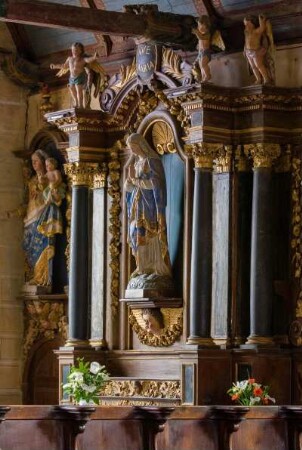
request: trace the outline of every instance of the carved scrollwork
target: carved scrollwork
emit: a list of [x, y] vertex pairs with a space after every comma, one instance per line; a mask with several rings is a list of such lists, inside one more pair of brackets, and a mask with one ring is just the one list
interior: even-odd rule
[[101, 98], [101, 108], [105, 111], [109, 111], [112, 105], [114, 100], [117, 95], [131, 79], [136, 78], [137, 74], [136, 73], [136, 62], [135, 57], [131, 64], [127, 66], [121, 65], [120, 72], [112, 77], [109, 82], [109, 86], [103, 91]]
[[181, 57], [170, 48], [163, 48], [162, 57], [161, 69], [163, 73], [165, 73], [169, 75], [173, 78], [179, 81], [183, 85], [187, 85], [191, 84], [192, 80], [192, 66], [184, 61], [183, 61]]
[[170, 346], [178, 339], [182, 332], [183, 327], [182, 322], [183, 317], [182, 310], [175, 308], [171, 308], [167, 309], [161, 309], [163, 316], [164, 314], [164, 319], [165, 327], [162, 329], [160, 334], [154, 334], [144, 328], [144, 322], [142, 319], [142, 314], [141, 310], [135, 310], [131, 311], [129, 318], [129, 322], [133, 330], [137, 335], [140, 342], [146, 345], [150, 346], [159, 347]]
[[24, 336], [23, 350], [25, 357], [26, 357], [31, 347], [36, 340], [43, 337], [49, 340], [53, 339], [56, 335], [60, 334], [62, 338], [67, 339], [67, 318], [64, 313], [64, 304], [59, 302], [48, 302], [36, 300], [26, 301], [26, 307], [25, 316], [26, 324]]

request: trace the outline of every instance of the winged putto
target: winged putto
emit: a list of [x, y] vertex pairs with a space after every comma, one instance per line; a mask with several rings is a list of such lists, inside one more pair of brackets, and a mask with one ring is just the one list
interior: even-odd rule
[[250, 68], [255, 78], [255, 84], [275, 84], [274, 52], [275, 52], [272, 30], [270, 21], [260, 14], [258, 18], [254, 16], [246, 16], [244, 19], [244, 27], [245, 41], [244, 54], [247, 59]]
[[213, 30], [209, 17], [205, 15], [199, 17], [197, 24], [197, 28], [192, 28], [192, 33], [195, 34], [198, 39], [198, 54], [197, 61], [200, 69], [201, 75], [201, 82], [208, 82], [211, 78], [211, 73], [209, 64], [211, 60], [211, 56], [214, 51], [221, 51], [225, 50], [225, 45], [222, 38], [221, 34], [219, 30]]
[[51, 64], [50, 69], [59, 69], [59, 72], [56, 74], [59, 78], [69, 72], [69, 82], [68, 86], [70, 91], [74, 106], [80, 108], [87, 108], [90, 106], [91, 94], [91, 89], [94, 85], [94, 96], [97, 97], [102, 88], [106, 86], [107, 77], [105, 71], [99, 62], [97, 52], [92, 57], [85, 54], [84, 46], [79, 42], [77, 42], [72, 45], [71, 49], [72, 55], [67, 58], [64, 64]]

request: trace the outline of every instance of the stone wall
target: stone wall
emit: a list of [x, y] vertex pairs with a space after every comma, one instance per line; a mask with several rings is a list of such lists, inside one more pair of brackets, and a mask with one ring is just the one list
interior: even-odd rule
[[[24, 268], [22, 246], [23, 225], [20, 218], [6, 220], [2, 218], [0, 222], [0, 349], [0, 404], [16, 404], [21, 403], [22, 357], [22, 344], [23, 322], [22, 317], [23, 303], [18, 298], [23, 281]], [[26, 90], [12, 83], [0, 69], [0, 200], [0, 214], [3, 218], [3, 212], [16, 208], [21, 205], [23, 194], [23, 184], [20, 160], [15, 157], [12, 151], [24, 149], [25, 133], [27, 94]], [[1, 47], [10, 50], [14, 50], [14, 46], [5, 25], [0, 22], [0, 33]]]

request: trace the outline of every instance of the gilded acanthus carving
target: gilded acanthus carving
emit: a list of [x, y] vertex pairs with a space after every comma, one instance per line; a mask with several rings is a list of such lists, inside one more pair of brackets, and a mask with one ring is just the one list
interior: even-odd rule
[[107, 170], [107, 165], [104, 163], [102, 163], [93, 174], [92, 184], [92, 188], [94, 189], [98, 189], [103, 188], [106, 186], [107, 176], [108, 168]]
[[138, 309], [132, 310], [129, 317], [129, 322], [133, 330], [137, 335], [140, 342], [146, 345], [151, 346], [157, 347], [170, 346], [178, 339], [182, 332], [183, 327], [182, 322], [183, 317], [182, 310], [177, 308], [173, 308], [165, 309], [164, 308], [160, 310], [164, 317], [164, 321], [165, 327], [161, 330], [160, 334], [156, 334], [146, 330], [145, 325], [142, 314], [142, 310]]
[[180, 381], [176, 380], [118, 380], [110, 379], [101, 391], [101, 396], [120, 397], [142, 397], [158, 399], [162, 398], [169, 399], [180, 400], [181, 396], [181, 392]]
[[69, 163], [64, 165], [65, 172], [71, 182], [72, 186], [90, 186], [92, 183], [94, 174], [98, 169], [98, 163], [92, 163], [76, 162], [74, 163]]
[[283, 173], [286, 172], [290, 172], [291, 168], [291, 146], [289, 143], [286, 147], [286, 150], [282, 152], [280, 156], [276, 161], [274, 167], [275, 172]]
[[254, 168], [271, 168], [274, 160], [279, 157], [280, 153], [281, 153], [279, 144], [261, 143], [252, 144], [244, 145], [245, 154], [253, 159]]
[[37, 339], [41, 338], [52, 339], [58, 334], [62, 336], [62, 339], [67, 339], [67, 318], [64, 313], [64, 304], [59, 302], [52, 302], [36, 300], [30, 300], [26, 302], [25, 318], [26, 322], [24, 337], [23, 352], [26, 357], [31, 347]]
[[170, 48], [163, 48], [162, 53], [161, 71], [169, 75], [180, 82], [184, 85], [190, 84], [192, 80], [192, 69], [191, 65], [187, 63], [175, 52]]
[[223, 148], [223, 144], [213, 144], [200, 142], [196, 144], [188, 145], [185, 147], [187, 154], [193, 157], [195, 166], [196, 168], [207, 169], [213, 169], [213, 161], [216, 154]]
[[122, 147], [121, 141], [117, 141], [116, 148], [113, 148], [109, 158], [111, 158], [108, 167], [109, 171], [108, 176], [109, 184], [108, 189], [108, 193], [111, 198], [111, 204], [109, 214], [109, 232], [111, 236], [109, 245], [110, 261], [109, 265], [111, 270], [111, 280], [110, 284], [111, 304], [112, 315], [115, 316], [117, 313], [119, 302], [119, 282], [120, 264], [119, 260], [120, 250], [120, 241], [121, 225], [120, 216], [121, 208], [120, 204], [121, 200], [121, 192], [119, 183], [120, 177], [120, 163], [118, 157], [118, 152]]
[[235, 151], [235, 167], [238, 172], [246, 172], [251, 170], [251, 165], [249, 160], [245, 154], [244, 155], [243, 146], [241, 145], [237, 145]]
[[224, 146], [220, 147], [216, 154], [214, 158], [214, 164], [215, 172], [219, 173], [226, 172], [231, 172], [232, 170], [232, 155], [233, 151], [231, 145], [222, 145]]
[[134, 130], [136, 130], [144, 117], [154, 110], [155, 110], [158, 104], [158, 100], [154, 93], [147, 91], [146, 93], [142, 95], [138, 106], [137, 116], [136, 121], [134, 125]]

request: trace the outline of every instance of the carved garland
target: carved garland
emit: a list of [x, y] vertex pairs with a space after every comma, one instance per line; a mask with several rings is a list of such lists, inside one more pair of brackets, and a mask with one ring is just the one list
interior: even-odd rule
[[129, 318], [129, 322], [132, 327], [133, 331], [137, 334], [138, 338], [141, 343], [149, 346], [160, 347], [169, 346], [173, 344], [181, 334], [183, 329], [182, 325], [183, 315], [181, 311], [177, 319], [176, 323], [170, 326], [164, 328], [160, 335], [156, 335], [152, 333], [147, 331], [140, 326], [133, 312], [130, 313]]
[[108, 193], [112, 200], [109, 215], [109, 231], [111, 235], [111, 238], [109, 246], [111, 275], [110, 289], [111, 297], [111, 307], [113, 318], [117, 314], [119, 302], [119, 282], [120, 264], [119, 260], [120, 250], [120, 237], [121, 223], [120, 216], [121, 208], [120, 204], [121, 200], [121, 194], [119, 182], [120, 178], [120, 163], [118, 159], [118, 150], [122, 149], [121, 141], [117, 141], [117, 142], [111, 153], [111, 160], [108, 164], [109, 172], [109, 178]]

